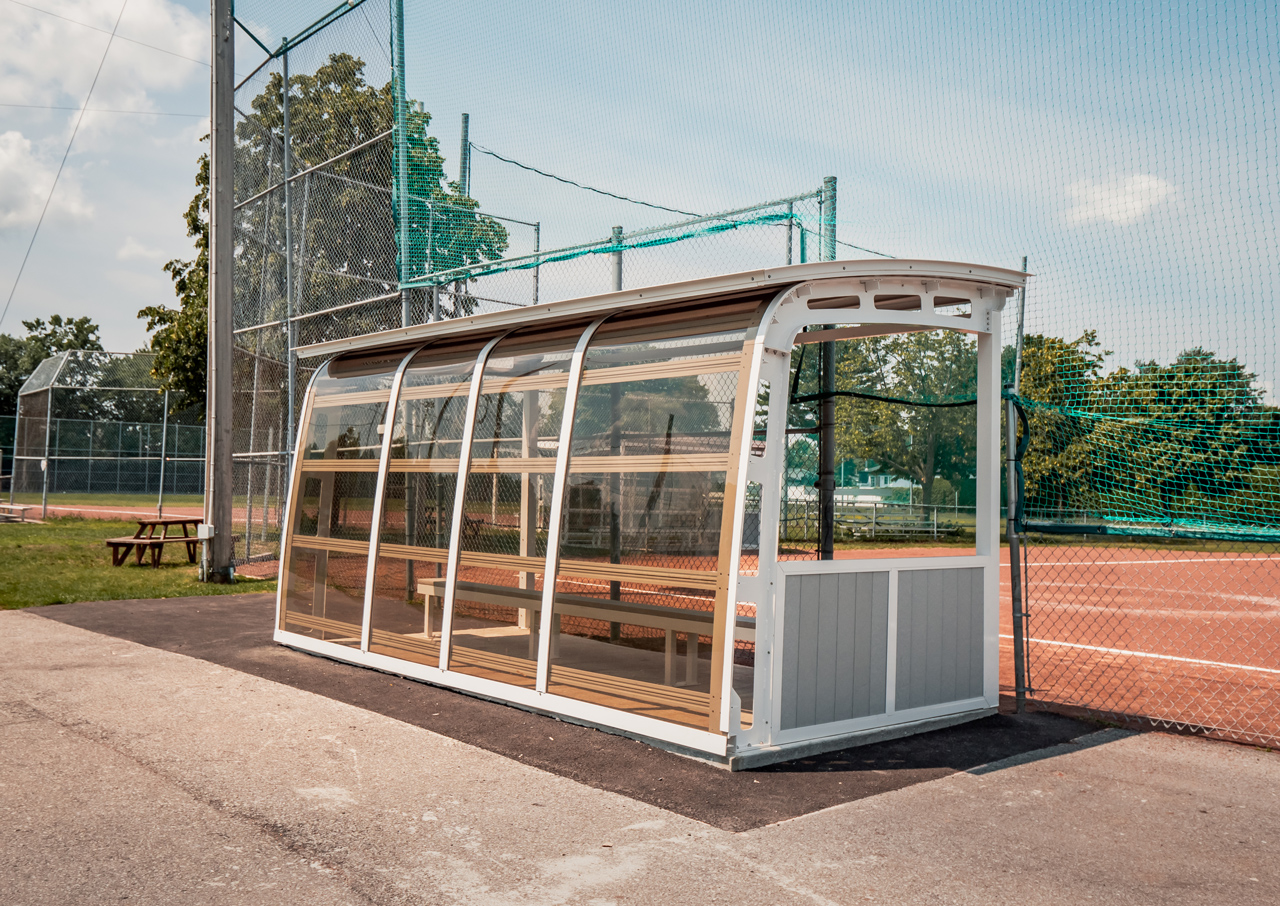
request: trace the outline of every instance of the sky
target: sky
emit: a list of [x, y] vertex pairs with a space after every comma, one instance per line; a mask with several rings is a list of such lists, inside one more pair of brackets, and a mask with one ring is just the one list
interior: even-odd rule
[[[1280, 158], [1276, 111], [1280, 16], [1274, 3], [920, 3], [718, 0], [604, 5], [573, 0], [544, 6], [477, 0], [466, 4], [406, 3], [407, 91], [432, 113], [450, 176], [456, 175], [460, 115], [470, 113], [472, 140], [499, 153], [590, 185], [684, 210], [710, 213], [816, 189], [825, 175], [839, 179], [839, 239], [897, 256], [946, 258], [1012, 267], [1029, 257], [1028, 329], [1067, 337], [1096, 329], [1114, 367], [1203, 345], [1247, 364], [1272, 399], [1280, 384], [1274, 307], [1280, 260], [1276, 221]], [[162, 262], [191, 252], [182, 223], [206, 118], [89, 113], [84, 122], [2, 331], [15, 332], [21, 319], [57, 312], [95, 317], [110, 348], [133, 349], [146, 340], [136, 309], [173, 298]], [[207, 114], [207, 70], [208, 43], [207, 4], [129, 0], [118, 34], [169, 50], [169, 54], [116, 39], [89, 108]], [[79, 106], [106, 44], [107, 34], [0, 0], [0, 103]], [[543, 223], [543, 249], [672, 221], [672, 214], [600, 198], [478, 155], [473, 162], [472, 192], [488, 211]], [[76, 113], [0, 106], [0, 291], [7, 295]], [[349, 49], [367, 61], [370, 82], [387, 78], [387, 0], [371, 0], [295, 53], [294, 71], [308, 71], [334, 49]], [[236, 13], [270, 46], [330, 8], [330, 2], [241, 0]], [[120, 7], [115, 3], [33, 0], [41, 8], [108, 32]], [[719, 253], [710, 243], [628, 272], [644, 279], [674, 279]], [[263, 55], [241, 36], [236, 68], [245, 75]], [[782, 249], [767, 243], [745, 249], [767, 265]]]

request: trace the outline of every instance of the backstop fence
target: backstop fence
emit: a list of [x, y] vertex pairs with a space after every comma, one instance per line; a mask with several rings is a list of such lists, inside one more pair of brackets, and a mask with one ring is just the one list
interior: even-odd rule
[[21, 388], [18, 400], [9, 502], [42, 505], [47, 516], [47, 506], [96, 506], [117, 509], [163, 509], [164, 503], [198, 505], [204, 490], [204, 430], [202, 409], [184, 405], [185, 400], [160, 388], [151, 371], [154, 356], [149, 353], [117, 353], [72, 350], [45, 359]]
[[[235, 473], [238, 533], [250, 530], [245, 558], [275, 557], [298, 401], [317, 362], [304, 355], [308, 344], [444, 317], [817, 257], [817, 236], [838, 240], [839, 256], [877, 254], [1014, 264], [1028, 254], [1035, 279], [1006, 324], [1005, 379], [1028, 424], [1014, 571], [1026, 596], [1010, 606], [1006, 635], [1023, 634], [1021, 693], [1040, 706], [1274, 744], [1280, 610], [1280, 419], [1273, 288], [1280, 283], [1272, 179], [1279, 157], [1272, 128], [1280, 31], [1272, 7], [1222, 4], [1081, 18], [1064, 5], [1028, 17], [1006, 4], [909, 16], [867, 5], [785, 11], [748, 2], [729, 28], [723, 10], [667, 10], [662, 3], [590, 16], [498, 12], [481, 3], [443, 13], [390, 0], [351, 0], [315, 18], [315, 3], [238, 3], [242, 79], [236, 93]], [[787, 537], [812, 542], [812, 452], [800, 431], [786, 476]], [[943, 499], [893, 514], [904, 539], [962, 530], [964, 501]], [[891, 386], [858, 385], [873, 396], [938, 401], [938, 363], [922, 357]], [[737, 210], [722, 199], [780, 197], [796, 172], [845, 178], [842, 215], [816, 190]], [[850, 543], [885, 525], [889, 511], [850, 501], [843, 528]], [[864, 48], [953, 47], [959, 38], [974, 50], [967, 54], [863, 53]], [[1065, 37], [1091, 55], [1042, 52]], [[634, 196], [704, 199], [665, 208]], [[597, 40], [607, 27], [627, 32], [628, 42]], [[460, 149], [449, 161], [438, 136]], [[789, 40], [805, 54], [777, 53]]]

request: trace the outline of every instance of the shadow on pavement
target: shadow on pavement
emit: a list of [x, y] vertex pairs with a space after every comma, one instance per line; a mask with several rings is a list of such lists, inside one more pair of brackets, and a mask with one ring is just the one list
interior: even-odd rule
[[1001, 714], [960, 726], [738, 773], [634, 741], [399, 677], [304, 654], [278, 645], [270, 639], [275, 605], [274, 594], [241, 595], [65, 604], [33, 609], [31, 613], [94, 632], [193, 657], [382, 714], [593, 787], [627, 796], [726, 830], [743, 831], [963, 771], [980, 773], [1075, 750], [1068, 742], [1096, 731], [1098, 725], [1047, 713]]

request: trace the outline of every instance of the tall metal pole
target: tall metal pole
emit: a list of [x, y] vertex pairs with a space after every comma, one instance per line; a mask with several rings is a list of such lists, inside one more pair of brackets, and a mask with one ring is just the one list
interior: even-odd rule
[[469, 113], [461, 113], [461, 136], [459, 188], [463, 196], [470, 197], [471, 149], [469, 138]]
[[[609, 522], [610, 564], [621, 564], [621, 548], [620, 473], [615, 470], [609, 476]], [[621, 386], [614, 382], [610, 387], [610, 449], [613, 456], [621, 456]], [[613, 291], [622, 291], [622, 254], [620, 250], [613, 253]], [[621, 638], [621, 622], [610, 622], [609, 637], [612, 642]], [[611, 600], [620, 600], [621, 583], [613, 579], [609, 584]], [[618, 246], [622, 240], [622, 226], [615, 226], [612, 232], [613, 243]]]
[[204, 520], [214, 531], [205, 572], [205, 580], [223, 583], [232, 581], [232, 400], [231, 391], [233, 259], [234, 37], [231, 0], [212, 0], [212, 38], [210, 197], [209, 347], [208, 376], [206, 484]]
[[[47, 392], [46, 419], [46, 427], [43, 454], [41, 465], [43, 479], [42, 488], [42, 521], [47, 519], [47, 502], [49, 478], [49, 445], [51, 422], [51, 406], [54, 389], [52, 383]], [[92, 463], [90, 463], [90, 474], [92, 474]]]
[[[12, 455], [10, 462], [10, 482], [8, 504], [13, 505], [15, 488], [17, 481], [17, 456], [21, 409], [21, 395], [17, 398], [14, 420], [14, 429]], [[24, 466], [24, 475], [26, 470]]]
[[164, 396], [162, 422], [162, 432], [159, 477], [159, 490], [157, 502], [157, 518], [163, 518], [164, 485], [166, 469], [167, 445], [167, 434], [169, 411], [169, 390], [165, 389]]
[[[821, 384], [819, 454], [819, 557], [823, 560], [834, 559], [835, 487], [834, 471], [836, 451], [835, 436], [835, 342], [827, 341], [821, 344], [820, 370]], [[823, 180], [821, 200], [822, 209], [820, 254], [823, 261], [835, 260], [836, 189], [836, 177], [828, 177]]]
[[284, 199], [285, 243], [287, 366], [287, 427], [284, 435], [288, 440], [287, 450], [292, 454], [295, 440], [297, 362], [295, 350], [297, 345], [294, 302], [291, 185], [291, 178], [290, 80], [287, 41], [282, 57], [283, 90], [282, 99], [283, 125], [282, 175]]
[[788, 202], [787, 207], [787, 223], [786, 246], [786, 265], [792, 264], [793, 256], [794, 207], [794, 202]]
[[409, 184], [407, 129], [407, 108], [405, 78], [404, 8], [403, 0], [394, 0], [392, 11], [395, 126], [394, 134], [396, 165], [396, 204], [399, 276], [402, 307], [402, 326], [408, 326], [410, 319], [410, 294], [404, 291], [403, 284], [408, 281], [410, 272], [409, 251], [409, 223], [408, 208]]
[[[539, 301], [540, 283], [540, 258], [538, 263], [534, 268], [533, 304], [537, 305]], [[534, 249], [535, 255], [540, 252], [540, 222], [536, 222], [533, 227], [534, 233]]]
[[[1024, 710], [1027, 691], [1027, 649], [1025, 632], [1027, 616], [1022, 585], [1022, 557], [1019, 531], [1022, 513], [1018, 479], [1016, 410], [1014, 400], [1010, 399], [1005, 401], [1006, 441], [1006, 536], [1008, 541], [1012, 616], [1015, 693], [1015, 709], [1019, 714]], [[1014, 372], [1010, 389], [1015, 396], [1019, 392], [1026, 293], [1025, 285], [1019, 294], [1019, 303]], [[1022, 269], [1025, 275], [1027, 268], [1027, 258], [1023, 257]]]
[[620, 291], [622, 288], [622, 251], [620, 247], [623, 240], [623, 228], [620, 226], [615, 226], [612, 230], [611, 240], [616, 250], [612, 253], [613, 275], [613, 291]]

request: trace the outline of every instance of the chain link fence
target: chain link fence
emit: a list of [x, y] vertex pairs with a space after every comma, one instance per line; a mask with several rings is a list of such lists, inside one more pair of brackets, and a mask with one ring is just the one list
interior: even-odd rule
[[165, 505], [199, 507], [204, 494], [204, 432], [202, 408], [185, 405], [183, 398], [160, 389], [150, 370], [155, 357], [149, 353], [122, 354], [92, 351], [65, 351], [43, 361], [24, 384], [18, 398], [12, 480], [7, 497], [10, 503], [40, 506], [45, 516], [51, 507], [94, 507], [120, 510], [141, 509], [161, 511]]
[[1234, 741], [1271, 746], [1280, 743], [1280, 543], [1029, 533], [1024, 565], [1027, 618], [1030, 699], [1045, 706], [1068, 709], [1129, 725], [1190, 731]]

